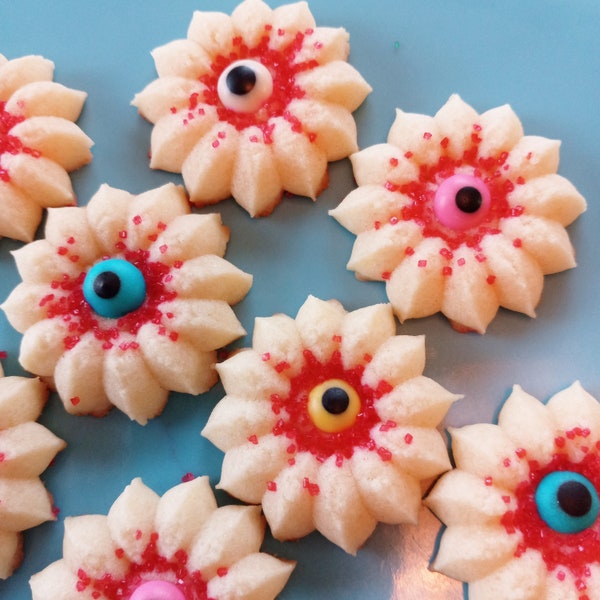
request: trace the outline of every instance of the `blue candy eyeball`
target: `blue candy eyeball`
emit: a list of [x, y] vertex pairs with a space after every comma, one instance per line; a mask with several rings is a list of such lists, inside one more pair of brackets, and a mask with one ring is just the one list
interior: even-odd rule
[[271, 95], [273, 90], [273, 79], [269, 70], [260, 62], [253, 60], [238, 60], [229, 65], [219, 77], [217, 88], [219, 98], [225, 107], [240, 113], [252, 113], [258, 110]]
[[94, 311], [101, 316], [109, 318], [117, 318], [135, 310], [143, 304], [146, 296], [146, 283], [141, 271], [131, 263], [122, 259], [109, 259], [96, 264], [88, 271], [83, 284], [83, 292], [85, 299]]
[[545, 476], [538, 485], [535, 494], [536, 507], [541, 518], [552, 529], [561, 533], [578, 533], [593, 525], [597, 518], [600, 510], [600, 504], [597, 491], [591, 482], [585, 477], [577, 472], [567, 471], [554, 471]]

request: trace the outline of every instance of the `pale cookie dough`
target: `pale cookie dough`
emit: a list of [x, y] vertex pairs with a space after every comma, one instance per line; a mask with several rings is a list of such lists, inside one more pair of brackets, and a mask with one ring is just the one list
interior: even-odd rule
[[103, 184], [87, 206], [50, 209], [44, 238], [13, 252], [22, 281], [11, 293], [2, 306], [12, 326], [23, 335], [19, 359], [25, 369], [52, 380], [68, 412], [101, 416], [114, 405], [141, 424], [163, 411], [170, 390], [198, 395], [216, 383], [216, 351], [246, 333], [230, 307], [242, 299], [250, 288], [253, 278], [223, 259], [230, 234], [218, 214], [192, 214], [183, 188], [170, 184], [136, 195]]
[[585, 200], [568, 180], [556, 173], [559, 161], [559, 141], [524, 134], [520, 121], [507, 104], [480, 114], [454, 94], [434, 117], [398, 111], [386, 143], [371, 146], [351, 156], [357, 187], [330, 214], [357, 237], [347, 266], [361, 279], [385, 281], [387, 295], [400, 321], [428, 316], [441, 311], [458, 330], [484, 332], [501, 306], [533, 317], [542, 292], [544, 275], [575, 267], [574, 251], [565, 228], [587, 208]]
[[600, 404], [577, 382], [553, 396], [545, 405], [516, 385], [500, 413], [497, 424], [476, 424], [450, 430], [456, 468], [441, 477], [426, 499], [426, 503], [446, 525], [432, 569], [468, 583], [469, 600], [598, 600], [600, 596], [600, 522], [598, 518], [600, 486]]
[[32, 240], [42, 217], [43, 208], [72, 205], [77, 202], [68, 173], [90, 162], [92, 141], [75, 123], [79, 117], [86, 97], [86, 92], [71, 89], [53, 81], [54, 63], [40, 56], [26, 56], [10, 60], [0, 54], [0, 235], [27, 242]]
[[57, 453], [67, 445], [42, 425], [36, 422], [41, 413], [48, 396], [48, 388], [38, 379], [15, 376], [5, 377], [0, 365], [0, 579], [7, 579], [19, 565], [23, 555], [22, 531], [56, 518], [51, 498], [39, 476], [48, 466]]
[[259, 550], [263, 541], [265, 526], [259, 507], [243, 506], [228, 506], [218, 507], [207, 477], [201, 477], [175, 486], [160, 496], [136, 478], [131, 482], [113, 504], [107, 515], [87, 515], [65, 518], [63, 557], [32, 577], [30, 583], [34, 600], [273, 600], [284, 587], [295, 566], [294, 562], [281, 560]]
[[347, 552], [355, 554], [379, 523], [415, 523], [421, 503], [421, 482], [451, 468], [445, 443], [437, 427], [457, 397], [423, 374], [425, 363], [424, 337], [396, 335], [396, 324], [389, 304], [375, 305], [348, 312], [336, 301], [324, 301], [310, 296], [294, 318], [282, 314], [256, 319], [252, 347], [241, 351], [216, 366], [227, 394], [215, 407], [202, 433], [225, 453], [219, 487], [246, 502], [261, 505], [274, 537], [283, 540], [301, 538], [316, 529]]
[[198, 205], [211, 204], [232, 196], [252, 216], [267, 216], [279, 202], [284, 191], [314, 199], [327, 186], [327, 163], [346, 157], [358, 149], [356, 127], [352, 114], [372, 89], [348, 62], [349, 34], [342, 28], [318, 27], [305, 1], [270, 9], [262, 0], [245, 0], [230, 14], [195, 11], [185, 39], [176, 40], [152, 51], [158, 77], [133, 99], [141, 115], [154, 124], [151, 139], [151, 167], [181, 173], [192, 202]]

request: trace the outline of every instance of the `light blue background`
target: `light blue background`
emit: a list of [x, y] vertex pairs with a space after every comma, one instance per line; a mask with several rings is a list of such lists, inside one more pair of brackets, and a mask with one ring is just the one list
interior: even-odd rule
[[[313, 0], [310, 4], [319, 26], [344, 26], [351, 35], [351, 61], [375, 89], [356, 113], [361, 148], [385, 140], [396, 109], [433, 114], [455, 91], [480, 112], [509, 102], [522, 120], [526, 133], [562, 139], [560, 173], [570, 179], [589, 201], [588, 211], [569, 229], [580, 267], [548, 278], [536, 320], [501, 310], [485, 336], [456, 334], [439, 315], [399, 326], [400, 333], [426, 334], [428, 354], [426, 374], [465, 397], [450, 410], [445, 426], [493, 420], [515, 382], [539, 398], [547, 398], [576, 379], [600, 399], [599, 339], [600, 327], [598, 256], [600, 128], [600, 4], [595, 0], [513, 0], [478, 2], [463, 0], [370, 0], [366, 3]], [[83, 205], [103, 182], [138, 193], [169, 181], [182, 182], [178, 175], [149, 171], [147, 157], [150, 127], [128, 103], [155, 75], [150, 49], [184, 35], [193, 9], [232, 11], [234, 0], [131, 0], [75, 1], [0, 0], [0, 52], [10, 59], [37, 52], [56, 62], [55, 80], [89, 94], [79, 125], [95, 141], [93, 162], [73, 175], [74, 187]], [[43, 477], [60, 510], [59, 520], [25, 533], [25, 559], [19, 571], [0, 586], [0, 599], [23, 600], [30, 597], [27, 578], [61, 555], [62, 520], [69, 515], [106, 512], [121, 490], [137, 475], [160, 494], [179, 482], [184, 473], [207, 474], [217, 483], [222, 455], [198, 434], [223, 390], [220, 386], [200, 397], [173, 395], [163, 415], [142, 428], [117, 411], [102, 419], [68, 416], [54, 395], [40, 420], [70, 444]], [[348, 160], [330, 165], [330, 185], [315, 204], [306, 199], [286, 198], [269, 219], [252, 220], [230, 200], [216, 206], [232, 233], [227, 259], [255, 276], [253, 289], [235, 311], [250, 334], [254, 317], [283, 311], [293, 316], [308, 294], [341, 300], [348, 310], [385, 300], [383, 284], [358, 282], [345, 268], [354, 238], [326, 214], [354, 187]], [[327, 597], [333, 600], [462, 597], [461, 585], [426, 572], [439, 524], [425, 513], [422, 529], [381, 526], [354, 559], [315, 534], [296, 543], [278, 544], [267, 536], [265, 548], [300, 562], [281, 598], [291, 600]], [[20, 337], [10, 328], [2, 312], [0, 316], [0, 348], [9, 354], [3, 364], [7, 375], [23, 373], [17, 362]], [[0, 241], [0, 301], [19, 280], [9, 252], [21, 244], [6, 239]]]

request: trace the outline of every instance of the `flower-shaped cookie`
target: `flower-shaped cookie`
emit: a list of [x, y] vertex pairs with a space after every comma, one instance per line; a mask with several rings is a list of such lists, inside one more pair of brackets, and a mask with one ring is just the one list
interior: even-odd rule
[[280, 201], [283, 191], [315, 198], [327, 183], [327, 162], [343, 158], [357, 150], [356, 126], [351, 113], [360, 105], [371, 89], [357, 71], [346, 62], [349, 52], [348, 33], [342, 28], [318, 27], [305, 1], [270, 9], [262, 0], [244, 0], [230, 16], [219, 12], [195, 12], [185, 39], [174, 41], [154, 50], [153, 55], [159, 77], [132, 100], [142, 116], [154, 124], [151, 139], [151, 167], [181, 173], [193, 203], [202, 205], [214, 203], [231, 196], [253, 216], [267, 216]]
[[478, 424], [452, 430], [452, 448], [457, 468], [442, 476], [425, 501], [446, 525], [433, 568], [452, 577], [469, 583], [469, 598], [473, 600], [515, 598], [522, 600], [547, 599], [590, 600], [600, 598], [600, 522], [598, 518], [600, 486], [600, 404], [577, 383], [551, 397], [545, 405], [516, 386], [499, 414], [498, 425]]
[[24, 368], [40, 376], [51, 377], [68, 412], [103, 415], [113, 404], [141, 424], [160, 413], [171, 390], [193, 394], [204, 392], [216, 382], [216, 350], [245, 333], [230, 306], [245, 297], [253, 279], [223, 259], [229, 235], [218, 214], [192, 215], [183, 188], [168, 184], [136, 196], [103, 184], [86, 207], [66, 207], [49, 210], [44, 238], [13, 252], [22, 280], [2, 306], [14, 328], [23, 333], [19, 359]]
[[135, 478], [113, 504], [107, 515], [84, 515], [65, 519], [63, 557], [32, 577], [30, 583], [34, 600], [178, 600], [255, 600], [272, 600], [283, 588], [295, 566], [293, 562], [280, 560], [259, 550], [263, 540], [265, 525], [258, 507], [242, 506], [217, 506], [207, 477], [201, 477], [175, 486], [160, 496]]
[[47, 387], [38, 379], [14, 376], [4, 377], [0, 366], [0, 579], [7, 579], [22, 560], [22, 531], [56, 518], [53, 509], [52, 500], [39, 476], [48, 466], [55, 456], [66, 444], [47, 429], [36, 421], [40, 415], [48, 395]]
[[586, 209], [586, 202], [570, 182], [557, 174], [560, 142], [536, 136], [525, 136], [519, 119], [507, 104], [480, 114], [454, 94], [434, 117], [398, 111], [386, 143], [366, 148], [351, 157], [358, 186], [330, 214], [357, 236], [348, 266], [359, 278], [385, 281], [388, 298], [400, 320], [427, 316], [442, 311], [459, 330], [473, 330], [483, 333], [500, 306], [533, 316], [542, 291], [544, 275], [575, 267], [574, 253], [565, 228]]
[[31, 241], [40, 222], [43, 208], [71, 205], [76, 201], [68, 173], [88, 163], [92, 157], [90, 151], [92, 142], [74, 122], [78, 119], [86, 97], [84, 92], [71, 89], [53, 81], [54, 63], [40, 56], [27, 56], [10, 60], [0, 54], [0, 235], [24, 241]]
[[444, 440], [436, 428], [456, 397], [422, 374], [425, 363], [424, 337], [398, 336], [391, 307], [385, 303], [348, 312], [336, 301], [323, 301], [310, 296], [293, 319], [284, 315], [256, 319], [252, 348], [240, 351], [217, 366], [227, 395], [217, 404], [202, 434], [225, 452], [219, 487], [246, 502], [260, 504], [276, 539], [297, 539], [316, 529], [347, 552], [355, 553], [373, 531], [378, 521], [389, 523], [416, 522], [421, 500], [420, 481], [437, 475], [451, 467]]

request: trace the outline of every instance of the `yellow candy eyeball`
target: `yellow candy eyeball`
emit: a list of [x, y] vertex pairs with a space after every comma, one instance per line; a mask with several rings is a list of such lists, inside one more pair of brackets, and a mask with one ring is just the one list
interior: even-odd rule
[[335, 433], [347, 429], [353, 425], [361, 408], [360, 398], [355, 389], [346, 382], [340, 379], [329, 379], [316, 386], [310, 391], [308, 401], [308, 412], [315, 426], [322, 431], [328, 433]]

